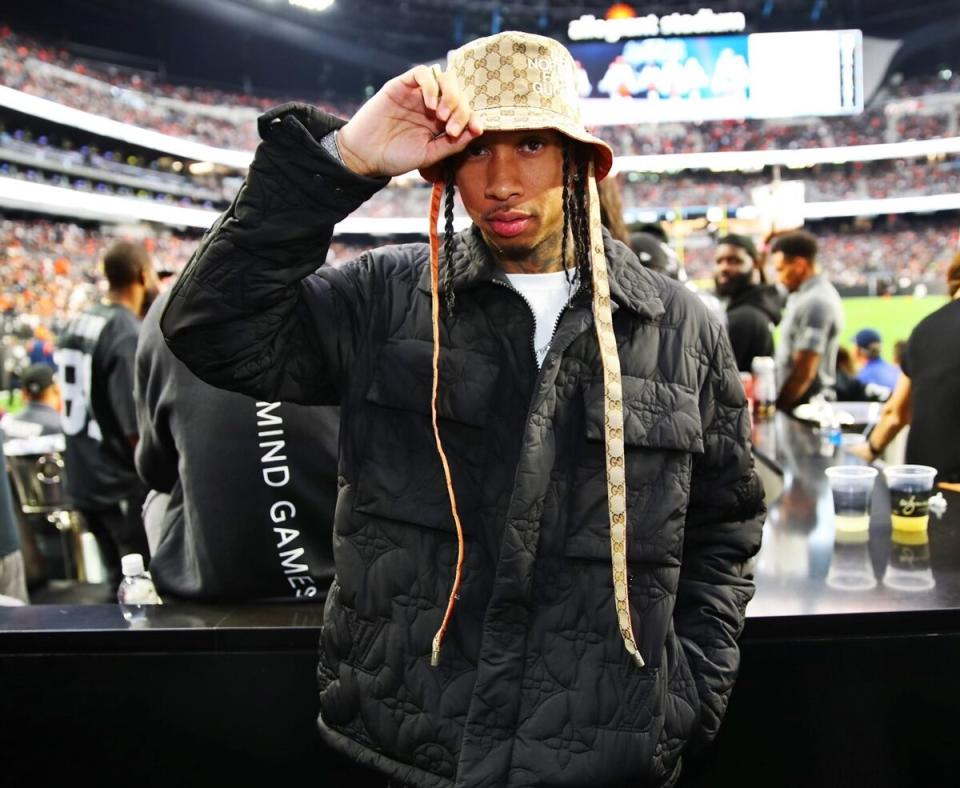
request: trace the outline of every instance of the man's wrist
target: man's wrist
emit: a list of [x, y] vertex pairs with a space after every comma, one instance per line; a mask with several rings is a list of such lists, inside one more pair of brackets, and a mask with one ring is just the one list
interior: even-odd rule
[[866, 442], [867, 448], [871, 455], [870, 462], [878, 458], [882, 452], [884, 448], [878, 448], [873, 444], [872, 439], [868, 437]]
[[339, 129], [335, 139], [337, 151], [344, 166], [356, 174], [366, 177], [381, 177], [378, 173], [371, 171], [362, 160], [355, 156], [351, 147], [349, 140], [349, 133], [346, 126]]

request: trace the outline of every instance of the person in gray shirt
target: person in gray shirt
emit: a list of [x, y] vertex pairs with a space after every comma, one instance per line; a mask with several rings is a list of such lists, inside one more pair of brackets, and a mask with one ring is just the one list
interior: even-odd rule
[[836, 360], [844, 319], [841, 299], [836, 289], [820, 271], [816, 262], [817, 240], [810, 232], [796, 231], [777, 236], [771, 248], [771, 259], [776, 269], [779, 281], [790, 293], [781, 327], [781, 336], [776, 355], [777, 377], [779, 389], [777, 406], [788, 411], [819, 393], [830, 399], [836, 399]]

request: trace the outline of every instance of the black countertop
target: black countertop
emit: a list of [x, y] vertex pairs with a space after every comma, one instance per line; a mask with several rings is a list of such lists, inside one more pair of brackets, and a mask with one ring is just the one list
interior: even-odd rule
[[[821, 441], [810, 426], [779, 413], [773, 421], [756, 424], [754, 435], [757, 460], [783, 474], [783, 492], [770, 504], [761, 550], [755, 562], [757, 592], [747, 611], [746, 636], [812, 636], [881, 630], [923, 632], [950, 628], [960, 631], [960, 494], [944, 493], [950, 507], [941, 520], [931, 515], [928, 544], [896, 545], [891, 538], [888, 491], [881, 473], [875, 485], [868, 539], [860, 544], [835, 544], [832, 498], [823, 470], [831, 464], [860, 462], [839, 450], [834, 458], [821, 455]], [[108, 644], [135, 652], [157, 647], [159, 633], [164, 633], [164, 648], [238, 649], [315, 648], [323, 607], [314, 603], [219, 605], [172, 603], [151, 609], [147, 621], [136, 627], [125, 621], [117, 605], [39, 605], [0, 609], [0, 652], [8, 653], [41, 647], [56, 650], [64, 632], [71, 634], [69, 649], [102, 648]], [[855, 590], [840, 587], [837, 574], [844, 569], [859, 587]], [[918, 590], [898, 589], [897, 579], [912, 581]]]
[[882, 472], [878, 475], [873, 492], [870, 529], [858, 545], [836, 540], [832, 497], [824, 471], [831, 465], [864, 463], [838, 447], [831, 456], [823, 456], [821, 439], [809, 425], [778, 413], [774, 421], [755, 424], [754, 436], [756, 460], [783, 470], [783, 493], [770, 504], [761, 547], [755, 566], [757, 592], [748, 609], [748, 618], [767, 618], [853, 614], [940, 612], [960, 611], [960, 494], [943, 492], [949, 506], [942, 518], [930, 515], [927, 543], [921, 537], [908, 545], [892, 539], [889, 494]]

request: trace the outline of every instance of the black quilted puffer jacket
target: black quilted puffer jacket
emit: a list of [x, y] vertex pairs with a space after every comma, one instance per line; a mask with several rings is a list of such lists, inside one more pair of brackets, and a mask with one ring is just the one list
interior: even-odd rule
[[437, 667], [430, 667], [430, 652], [453, 581], [458, 543], [430, 425], [431, 329], [427, 247], [421, 244], [382, 248], [344, 267], [320, 269], [335, 225], [384, 184], [348, 173], [316, 143], [339, 122], [304, 105], [285, 105], [261, 117], [262, 143], [241, 193], [205, 239], [170, 299], [161, 324], [171, 347], [203, 380], [267, 400], [341, 404], [340, 488], [335, 525], [336, 578], [327, 600], [319, 666], [321, 735], [331, 746], [403, 783], [426, 787], [669, 785], [678, 777], [681, 753], [715, 736], [737, 674], [737, 641], [753, 586], [747, 562], [760, 546], [762, 488], [752, 468], [746, 403], [723, 329], [685, 288], [642, 269], [626, 247], [607, 238], [614, 320], [623, 372], [628, 497], [629, 585], [635, 635], [646, 666], [638, 667], [624, 649], [614, 608], [604, 464], [600, 362], [589, 302], [581, 295], [564, 311], [542, 370], [536, 366], [530, 308], [494, 266], [478, 233], [469, 231], [457, 237], [453, 315], [443, 313], [438, 414], [465, 531], [464, 580]]

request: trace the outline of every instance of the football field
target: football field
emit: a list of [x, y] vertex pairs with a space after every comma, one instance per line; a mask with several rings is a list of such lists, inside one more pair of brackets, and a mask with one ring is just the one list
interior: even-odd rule
[[891, 297], [856, 297], [843, 299], [845, 318], [845, 325], [842, 337], [842, 343], [852, 350], [854, 336], [860, 329], [868, 327], [876, 329], [881, 335], [883, 340], [883, 358], [890, 360], [893, 346], [896, 341], [908, 339], [913, 327], [923, 318], [947, 302], [946, 296], [930, 296], [923, 298], [915, 298], [911, 296], [893, 296]]

